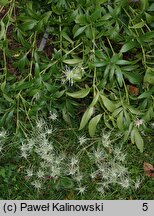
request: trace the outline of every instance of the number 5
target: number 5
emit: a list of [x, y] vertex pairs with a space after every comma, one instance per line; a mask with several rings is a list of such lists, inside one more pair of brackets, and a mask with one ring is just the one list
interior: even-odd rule
[[143, 203], [142, 209], [143, 211], [147, 211], [148, 209], [148, 203]]

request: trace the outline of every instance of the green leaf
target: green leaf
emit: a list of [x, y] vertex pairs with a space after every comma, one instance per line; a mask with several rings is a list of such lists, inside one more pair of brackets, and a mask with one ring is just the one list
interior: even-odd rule
[[150, 31], [152, 32], [147, 32], [140, 36], [140, 40], [144, 42], [148, 42], [153, 41], [154, 37], [154, 31]]
[[152, 68], [148, 67], [146, 71], [146, 73], [144, 77], [144, 81], [146, 84], [146, 82], [154, 85], [154, 68]]
[[112, 114], [113, 117], [116, 117], [123, 109], [123, 107], [118, 107], [120, 108], [115, 109], [113, 113]]
[[38, 21], [34, 19], [26, 19], [24, 24], [22, 25], [22, 29], [25, 30], [31, 30], [37, 25]]
[[96, 8], [94, 12], [91, 14], [90, 18], [92, 22], [94, 22], [99, 18], [101, 18], [102, 7], [97, 7], [99, 8]]
[[98, 114], [97, 116], [93, 117], [90, 121], [88, 126], [89, 130], [89, 133], [92, 138], [95, 134], [96, 128], [96, 127], [102, 116], [102, 114]]
[[92, 102], [91, 103], [89, 107], [91, 107], [95, 106], [99, 98], [100, 93], [98, 91], [97, 93], [94, 97]]
[[5, 25], [2, 19], [0, 23], [1, 28], [0, 33], [0, 40], [4, 38], [5, 36]]
[[1, 6], [5, 6], [10, 2], [7, 0], [0, 0], [0, 4]]
[[72, 45], [74, 43], [71, 39], [67, 34], [65, 31], [61, 31], [61, 36], [71, 43]]
[[135, 108], [132, 106], [125, 104], [125, 105], [129, 111], [130, 112], [133, 114], [138, 115], [142, 115], [144, 113], [139, 110], [140, 109]]
[[117, 124], [118, 128], [122, 131], [124, 127], [122, 126], [124, 125], [123, 118], [123, 112], [120, 112], [120, 113], [117, 119]]
[[87, 25], [88, 24], [88, 20], [86, 15], [77, 15], [75, 21], [77, 24], [83, 25]]
[[35, 66], [35, 78], [38, 78], [40, 75], [40, 68], [38, 63], [36, 61]]
[[108, 64], [106, 61], [97, 61], [90, 64], [94, 67], [102, 67]]
[[14, 100], [4, 93], [3, 95], [6, 100], [11, 103], [14, 103]]
[[120, 87], [124, 86], [123, 85], [124, 79], [123, 78], [123, 74], [119, 66], [115, 65], [115, 74]]
[[144, 143], [142, 138], [137, 128], [135, 127], [133, 128], [134, 134], [134, 141], [137, 147], [140, 151], [142, 153], [143, 153]]
[[74, 98], [82, 98], [86, 97], [89, 93], [90, 92], [90, 88], [88, 87], [89, 88], [85, 88], [80, 90], [76, 92], [71, 93], [67, 92], [66, 94], [69, 96], [73, 97]]
[[147, 23], [144, 21], [142, 21], [132, 26], [129, 27], [131, 28], [135, 28], [133, 29], [141, 28]]
[[133, 84], [137, 84], [141, 83], [142, 79], [142, 75], [137, 72], [139, 71], [134, 71], [128, 72], [123, 70], [124, 77], [126, 77], [129, 81], [129, 82]]
[[82, 59], [76, 59], [78, 58], [74, 59], [69, 59], [63, 60], [63, 63], [72, 65], [77, 64], [78, 64], [82, 63]]
[[148, 11], [154, 11], [154, 3], [152, 3], [148, 9]]
[[137, 98], [139, 99], [146, 98], [150, 98], [152, 94], [153, 96], [154, 92], [154, 85], [150, 90], [143, 93]]
[[128, 51], [136, 47], [137, 47], [138, 43], [137, 41], [130, 41], [126, 43], [122, 46], [122, 47], [120, 51], [121, 52], [123, 53]]
[[74, 34], [74, 38], [78, 36], [83, 32], [84, 32], [84, 31], [87, 27], [88, 26], [84, 26], [79, 28], [78, 28], [76, 32]]
[[87, 109], [83, 115], [81, 120], [79, 130], [82, 130], [85, 126], [93, 114], [94, 112], [94, 107], [91, 107]]
[[113, 112], [116, 108], [115, 104], [105, 96], [104, 95], [100, 95], [101, 98], [105, 107], [106, 107], [108, 111]]

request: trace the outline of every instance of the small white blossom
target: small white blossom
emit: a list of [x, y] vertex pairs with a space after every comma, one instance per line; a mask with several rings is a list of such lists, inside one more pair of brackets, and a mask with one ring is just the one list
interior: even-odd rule
[[32, 177], [33, 175], [33, 170], [31, 169], [27, 169], [27, 175], [28, 177]]
[[106, 194], [105, 193], [105, 188], [102, 186], [98, 187], [95, 189], [102, 195]]
[[22, 143], [21, 147], [20, 148], [22, 152], [23, 152], [27, 151], [28, 147], [26, 144]]
[[86, 187], [85, 186], [81, 186], [77, 188], [78, 192], [78, 194], [79, 194], [83, 195], [86, 191]]
[[28, 155], [27, 151], [22, 151], [21, 153], [21, 157], [25, 158], [26, 159], [27, 159]]
[[152, 128], [154, 128], [154, 122], [152, 122], [151, 125]]
[[51, 176], [54, 177], [60, 176], [60, 167], [54, 166], [52, 166], [52, 169]]
[[75, 67], [71, 69], [71, 68], [66, 65], [64, 71], [63, 69], [64, 77], [62, 80], [63, 84], [64, 83], [68, 81], [71, 86], [73, 85], [75, 81], [81, 80], [82, 77], [85, 72], [83, 68], [80, 66]]
[[80, 137], [78, 137], [79, 144], [82, 145], [87, 141], [87, 139], [84, 135]]
[[94, 150], [94, 155], [96, 159], [96, 161], [98, 161], [102, 159], [103, 159], [103, 154], [102, 150], [98, 149], [95, 151]]
[[135, 190], [136, 190], [140, 187], [141, 183], [141, 180], [139, 179], [137, 179], [134, 186]]
[[41, 189], [42, 185], [40, 181], [36, 180], [33, 182], [32, 181], [32, 185], [37, 189]]
[[36, 126], [38, 130], [42, 130], [44, 126], [45, 122], [44, 119], [40, 119], [36, 121]]
[[83, 176], [78, 174], [78, 176], [77, 174], [74, 178], [77, 182], [81, 182], [81, 181], [83, 178]]
[[69, 175], [74, 175], [78, 170], [78, 168], [74, 166], [70, 166], [72, 167], [69, 167]]
[[53, 121], [57, 120], [58, 115], [57, 114], [53, 112], [52, 114], [50, 110], [50, 114], [49, 119], [53, 120]]
[[73, 166], [77, 164], [78, 164], [78, 159], [76, 157], [72, 157], [71, 160], [70, 164], [72, 165], [70, 166]]
[[121, 182], [118, 183], [123, 187], [121, 188], [125, 188], [128, 189], [130, 186], [130, 182], [129, 178], [124, 178], [126, 179], [121, 179]]
[[134, 125], [139, 128], [140, 126], [144, 124], [144, 120], [142, 119], [138, 119], [134, 121]]
[[2, 138], [6, 138], [7, 134], [7, 133], [4, 129], [0, 131], [0, 140]]
[[45, 177], [44, 176], [44, 171], [40, 170], [37, 172], [38, 179], [39, 178]]

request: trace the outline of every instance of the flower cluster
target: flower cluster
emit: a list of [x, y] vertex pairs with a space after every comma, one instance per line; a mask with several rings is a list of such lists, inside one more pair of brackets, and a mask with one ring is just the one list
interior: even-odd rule
[[91, 177], [92, 181], [96, 183], [96, 188], [98, 192], [102, 195], [104, 195], [109, 188], [113, 188], [115, 186], [119, 186], [123, 189], [129, 189], [133, 187], [133, 188], [137, 189], [140, 187], [140, 183], [141, 183], [138, 179], [134, 182], [135, 181], [131, 180], [130, 174], [126, 166], [127, 162], [126, 157], [127, 159], [127, 156], [122, 147], [123, 146], [118, 146], [114, 147], [113, 141], [111, 138], [111, 133], [103, 133], [102, 138], [102, 144], [98, 146], [96, 150], [95, 148], [92, 153], [89, 154], [90, 159], [93, 164], [95, 165], [92, 170], [91, 175]]
[[[36, 126], [29, 137], [24, 141], [22, 143], [20, 147], [21, 155], [27, 161], [29, 161], [28, 166], [26, 170], [25, 178], [30, 181], [33, 186], [38, 190], [43, 189], [46, 181], [49, 179], [53, 180], [55, 184], [62, 179], [69, 179], [69, 181], [73, 182], [71, 187], [73, 187], [77, 194], [82, 196], [88, 191], [89, 187], [93, 186], [97, 190], [98, 190], [101, 196], [105, 194], [109, 189], [115, 186], [121, 187], [123, 189], [129, 189], [133, 186], [136, 191], [139, 188], [141, 183], [138, 179], [136, 182], [132, 181], [129, 175], [129, 172], [126, 166], [126, 162], [127, 155], [123, 150], [122, 145], [115, 146], [113, 142], [115, 141], [111, 138], [112, 134], [111, 132], [103, 132], [102, 137], [96, 140], [96, 145], [93, 145], [93, 139], [88, 138], [87, 139], [85, 135], [77, 136], [78, 149], [77, 147], [74, 151], [68, 151], [68, 149], [59, 148], [55, 143], [55, 130], [52, 125], [49, 126], [43, 118], [36, 120]], [[89, 164], [84, 164], [83, 160], [84, 156], [84, 151], [86, 151], [87, 156], [87, 160], [89, 160]], [[53, 122], [57, 115], [51, 114]], [[89, 166], [90, 169], [84, 168]]]
[[71, 86], [75, 83], [73, 82], [79, 81], [81, 80], [85, 72], [84, 71], [84, 70], [81, 65], [78, 66], [71, 69], [71, 68], [66, 65], [65, 68], [64, 72], [63, 70], [64, 75], [63, 82], [64, 83], [68, 81]]

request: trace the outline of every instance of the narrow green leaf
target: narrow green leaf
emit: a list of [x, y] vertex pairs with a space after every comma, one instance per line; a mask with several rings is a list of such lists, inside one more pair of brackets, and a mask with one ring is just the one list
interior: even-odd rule
[[89, 93], [90, 92], [90, 88], [88, 87], [89, 88], [85, 88], [80, 90], [76, 92], [71, 93], [67, 92], [66, 94], [69, 96], [73, 97], [74, 98], [82, 98], [86, 97]]
[[141, 28], [147, 23], [144, 21], [142, 21], [132, 26], [129, 27], [131, 28], [135, 28], [133, 29]]
[[154, 10], [154, 3], [152, 3], [148, 9], [148, 11], [153, 12]]
[[134, 132], [134, 140], [137, 147], [140, 151], [142, 153], [143, 153], [144, 143], [142, 138], [137, 128], [135, 127], [133, 128]]
[[146, 82], [150, 84], [153, 84], [154, 86], [154, 68], [152, 68], [148, 67], [145, 74], [144, 79], [145, 84]]
[[96, 127], [102, 116], [102, 114], [98, 114], [97, 116], [93, 117], [90, 121], [88, 126], [89, 130], [89, 133], [92, 138], [95, 134], [96, 128]]
[[118, 127], [122, 132], [123, 128], [123, 122], [124, 124], [123, 119], [123, 112], [120, 112], [120, 113], [117, 119], [117, 125]]
[[120, 108], [115, 109], [113, 113], [112, 114], [113, 117], [116, 117], [123, 109], [123, 107], [118, 107]]
[[65, 31], [61, 31], [61, 34], [63, 37], [64, 38], [72, 44], [74, 43]]
[[5, 34], [5, 25], [3, 21], [4, 20], [1, 20], [0, 25], [1, 26], [0, 31], [0, 40], [4, 38]]
[[101, 98], [105, 107], [106, 107], [108, 111], [113, 112], [116, 108], [115, 104], [105, 96], [104, 95], [100, 95]]
[[5, 6], [10, 2], [7, 0], [0, 0], [0, 4], [1, 6]]
[[78, 58], [74, 59], [67, 59], [62, 61], [66, 64], [68, 64], [72, 65], [82, 63], [82, 59], [76, 59]]
[[84, 31], [87, 27], [88, 26], [84, 26], [79, 28], [78, 28], [76, 32], [74, 34], [74, 38], [78, 36], [83, 32], [84, 32]]
[[92, 102], [91, 103], [89, 107], [91, 107], [95, 106], [99, 98], [99, 94], [101, 93], [97, 92], [96, 96], [94, 97]]
[[121, 50], [119, 51], [123, 53], [128, 51], [132, 49], [138, 45], [137, 41], [130, 41], [128, 42], [122, 46]]
[[94, 112], [94, 107], [91, 107], [87, 109], [83, 115], [81, 120], [79, 130], [82, 130], [85, 126], [93, 114]]

